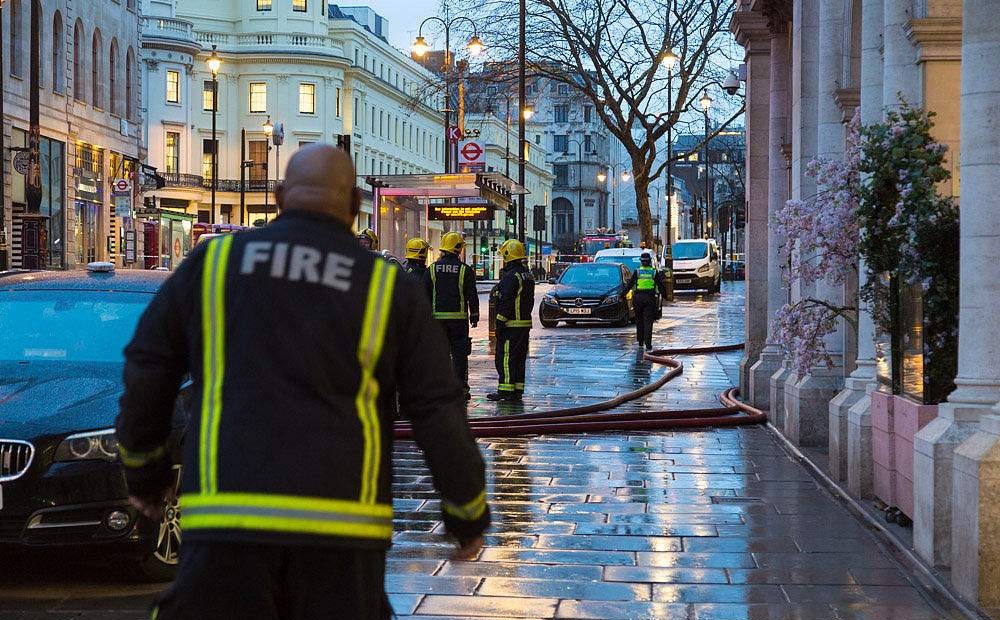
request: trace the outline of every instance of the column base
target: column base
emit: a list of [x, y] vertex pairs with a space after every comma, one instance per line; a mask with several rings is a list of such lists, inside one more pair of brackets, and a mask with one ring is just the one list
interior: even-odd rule
[[[866, 388], [874, 375], [868, 376], [867, 368], [861, 377], [857, 371], [847, 378], [844, 389], [830, 401], [829, 408], [828, 471], [833, 479], [839, 481], [847, 481], [848, 459], [848, 448], [849, 410], [861, 399], [866, 396]], [[859, 363], [858, 371], [863, 368]]]
[[744, 355], [741, 359], [739, 367], [740, 384], [739, 386], [741, 398], [756, 407], [760, 407], [756, 402], [752, 396], [751, 377], [752, 367], [757, 363], [761, 353], [759, 349], [755, 350], [745, 346]]
[[849, 492], [854, 496], [867, 499], [874, 496], [874, 482], [872, 422], [871, 415], [871, 394], [876, 388], [876, 383], [870, 382], [866, 387], [866, 393], [848, 410], [847, 449], [847, 484]]
[[836, 365], [832, 368], [815, 368], [796, 383], [786, 382], [785, 393], [786, 415], [785, 425], [787, 438], [795, 445], [809, 447], [826, 446], [829, 440], [829, 403], [843, 387], [842, 367]]
[[1000, 533], [994, 525], [1000, 520], [1000, 496], [995, 491], [1000, 485], [1000, 415], [993, 414], [984, 417], [978, 430], [954, 451], [952, 503], [953, 509], [951, 534], [952, 548], [952, 583], [963, 596], [985, 608], [1000, 606]]
[[768, 346], [762, 351], [760, 357], [749, 369], [748, 390], [744, 396], [755, 407], [762, 410], [768, 410], [770, 406], [770, 399], [771, 377], [782, 366], [784, 355], [780, 348]]
[[773, 426], [784, 433], [785, 414], [784, 401], [784, 392], [785, 384], [791, 372], [791, 370], [783, 359], [781, 365], [769, 379], [769, 418]]
[[990, 407], [984, 404], [960, 402], [945, 402], [940, 405], [938, 417], [916, 433], [914, 440], [914, 493], [913, 538], [915, 551], [926, 561], [934, 566], [949, 567], [952, 559], [952, 527], [953, 459], [956, 448], [978, 430], [978, 421], [990, 412]]

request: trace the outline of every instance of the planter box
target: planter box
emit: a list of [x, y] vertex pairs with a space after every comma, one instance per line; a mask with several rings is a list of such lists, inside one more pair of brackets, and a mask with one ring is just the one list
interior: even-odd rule
[[896, 506], [906, 515], [912, 519], [914, 508], [913, 474], [914, 452], [913, 441], [916, 433], [938, 415], [938, 405], [923, 405], [901, 396], [895, 396], [891, 405], [892, 414], [891, 419], [893, 428], [891, 441], [894, 445], [894, 454], [896, 477]]
[[896, 489], [897, 479], [896, 472], [893, 427], [893, 414], [894, 396], [880, 391], [876, 391], [871, 394], [872, 430], [872, 450], [874, 465], [874, 492], [876, 497], [889, 506], [895, 506], [897, 497]]

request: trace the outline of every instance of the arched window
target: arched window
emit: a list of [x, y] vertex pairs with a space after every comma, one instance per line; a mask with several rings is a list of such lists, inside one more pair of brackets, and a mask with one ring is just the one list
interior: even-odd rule
[[93, 107], [98, 108], [102, 107], [100, 76], [102, 49], [102, 39], [100, 29], [95, 29], [92, 39], [91, 70], [92, 90], [92, 103]]
[[127, 52], [126, 63], [125, 86], [125, 102], [126, 108], [125, 112], [127, 120], [134, 120], [134, 102], [133, 77], [135, 70], [135, 55], [132, 47], [130, 46]]
[[75, 100], [83, 101], [85, 97], [85, 92], [84, 73], [85, 69], [84, 60], [84, 32], [82, 20], [78, 18], [74, 27], [73, 54], [73, 88]]
[[109, 109], [112, 115], [116, 115], [119, 113], [118, 92], [118, 45], [117, 40], [113, 38], [110, 45], [108, 70], [109, 86]]
[[9, 40], [10, 50], [9, 55], [10, 61], [10, 75], [20, 77], [22, 74], [21, 70], [23, 51], [23, 29], [21, 7], [20, 0], [12, 0], [10, 4], [9, 19]]
[[64, 59], [64, 38], [63, 23], [61, 13], [57, 10], [53, 16], [52, 39], [52, 90], [57, 93], [62, 93], [64, 89], [65, 70]]

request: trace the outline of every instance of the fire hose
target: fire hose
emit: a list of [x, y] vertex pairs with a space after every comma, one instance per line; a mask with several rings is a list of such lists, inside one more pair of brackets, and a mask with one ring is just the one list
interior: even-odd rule
[[[742, 402], [737, 397], [738, 390], [732, 387], [719, 396], [722, 407], [653, 411], [612, 413], [613, 409], [654, 392], [683, 373], [683, 364], [671, 355], [700, 355], [741, 350], [744, 344], [654, 350], [643, 355], [646, 361], [667, 367], [667, 371], [655, 381], [638, 389], [620, 395], [612, 399], [588, 405], [547, 411], [496, 416], [471, 417], [468, 422], [474, 437], [505, 437], [542, 434], [565, 434], [608, 431], [637, 431], [726, 427], [762, 423], [766, 421], [765, 413]], [[412, 427], [407, 420], [396, 422], [395, 439], [409, 439], [413, 437]]]

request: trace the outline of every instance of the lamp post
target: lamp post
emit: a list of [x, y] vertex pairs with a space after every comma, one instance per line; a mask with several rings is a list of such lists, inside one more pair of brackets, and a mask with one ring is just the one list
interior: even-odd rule
[[578, 148], [577, 177], [578, 201], [578, 209], [579, 217], [578, 224], [581, 228], [582, 233], [583, 211], [582, 184], [583, 175], [582, 174], [583, 156], [582, 145], [580, 141], [575, 139], [567, 139], [567, 144], [575, 143]]
[[412, 54], [418, 58], [424, 57], [431, 48], [428, 44], [422, 34], [422, 28], [429, 22], [439, 22], [444, 28], [445, 37], [444, 64], [445, 93], [444, 118], [445, 142], [445, 173], [452, 173], [452, 146], [450, 142], [451, 116], [451, 75], [454, 65], [450, 46], [451, 36], [451, 28], [459, 22], [467, 22], [472, 25], [473, 34], [466, 46], [471, 56], [477, 56], [485, 50], [485, 45], [479, 37], [475, 22], [464, 16], [460, 16], [448, 21], [436, 16], [431, 16], [422, 21], [418, 29], [418, 35], [411, 47]]
[[[526, 125], [527, 119], [523, 111], [527, 110], [526, 91], [526, 19], [527, 13], [526, 0], [519, 0], [519, 38], [518, 61], [518, 75], [519, 109], [523, 112], [519, 114], [518, 137], [518, 147], [519, 151], [518, 166], [518, 183], [523, 188], [525, 184], [525, 168], [527, 156]], [[519, 239], [523, 244], [525, 240], [526, 217], [525, 212], [525, 196], [522, 192], [518, 198], [518, 211]]]
[[211, 54], [207, 60], [207, 65], [212, 75], [212, 151], [211, 172], [212, 176], [211, 185], [211, 197], [212, 219], [214, 222], [216, 215], [216, 196], [218, 184], [218, 154], [217, 129], [218, 95], [218, 82], [217, 78], [221, 65], [221, 60], [217, 53], [217, 46], [213, 44]]
[[706, 218], [706, 233], [710, 239], [713, 233], [712, 228], [713, 210], [713, 198], [711, 188], [711, 175], [709, 143], [710, 121], [709, 114], [709, 110], [713, 101], [706, 90], [699, 102], [703, 110], [704, 116], [704, 137], [705, 135], [704, 147]]
[[[5, 124], [4, 107], [6, 78], [5, 80], [3, 45], [0, 45], [0, 272], [9, 269], [9, 264], [7, 246], [6, 223], [6, 164], [7, 154], [4, 142], [5, 130]], [[2, 10], [5, 4], [5, 0], [0, 0], [0, 41], [3, 41], [3, 20]]]
[[673, 157], [672, 144], [672, 125], [671, 118], [673, 110], [672, 78], [673, 70], [678, 58], [671, 49], [668, 49], [661, 58], [660, 62], [667, 69], [667, 131], [666, 135], [667, 147], [667, 164], [666, 168], [667, 182], [666, 190], [667, 202], [666, 232], [664, 246], [664, 261], [667, 268], [672, 270], [672, 207], [671, 200], [673, 193], [672, 161]]
[[[617, 233], [616, 217], [618, 177], [617, 174], [618, 167], [621, 166], [622, 170], [620, 174], [620, 178], [622, 182], [628, 182], [630, 178], [629, 172], [623, 163], [619, 162], [607, 168], [611, 174], [612, 186], [612, 213], [611, 228], [613, 233]], [[598, 180], [603, 183], [608, 179], [609, 175], [604, 171], [598, 173]]]
[[264, 207], [265, 221], [268, 213], [269, 187], [269, 174], [268, 170], [269, 166], [269, 156], [271, 148], [270, 141], [274, 128], [273, 124], [271, 122], [270, 115], [262, 125], [266, 140], [266, 153], [264, 165], [265, 179], [264, 178], [265, 190], [265, 200]]

